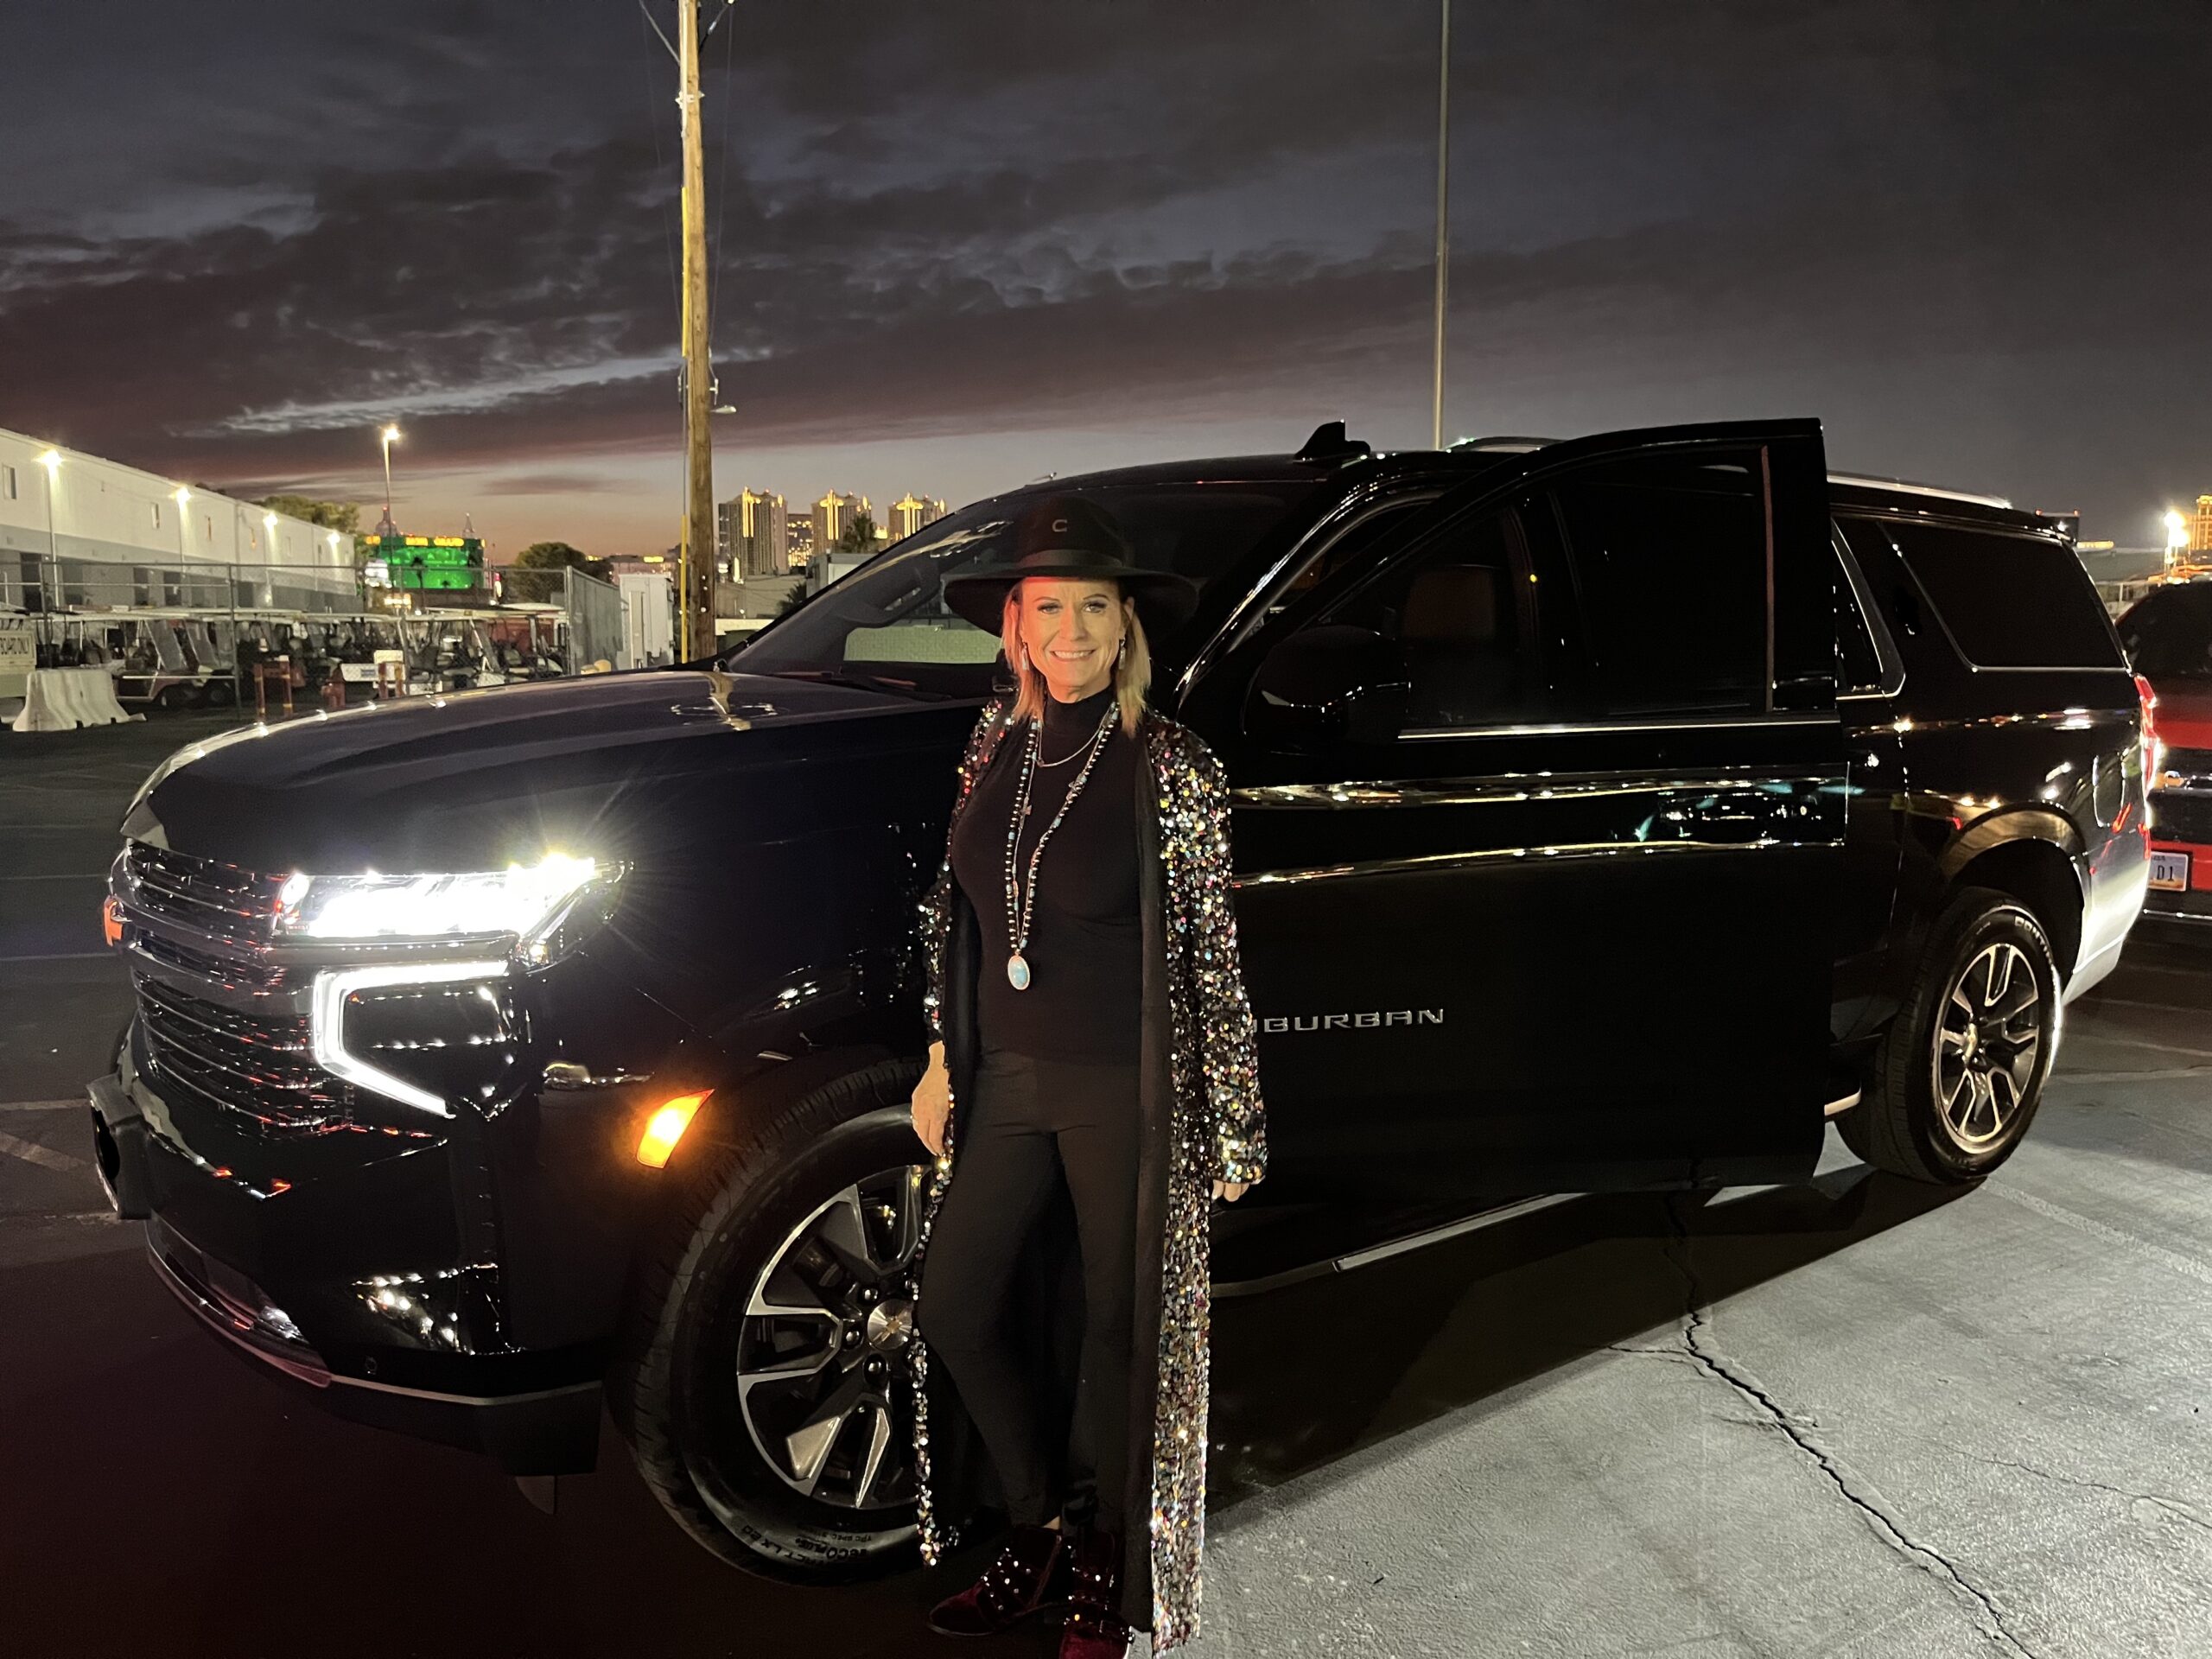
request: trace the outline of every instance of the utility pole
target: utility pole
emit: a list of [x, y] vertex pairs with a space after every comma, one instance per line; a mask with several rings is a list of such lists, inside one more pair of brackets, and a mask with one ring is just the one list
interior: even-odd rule
[[694, 660], [714, 651], [715, 533], [712, 476], [708, 250], [699, 74], [700, 40], [697, 0], [677, 0], [683, 160], [682, 212], [682, 297], [685, 429], [685, 509], [677, 604], [680, 660]]
[[1441, 30], [1438, 118], [1438, 155], [1433, 340], [1433, 378], [1432, 431], [1432, 448], [1442, 449], [1448, 260], [1448, 138], [1450, 35], [1452, 0], [1441, 0]]

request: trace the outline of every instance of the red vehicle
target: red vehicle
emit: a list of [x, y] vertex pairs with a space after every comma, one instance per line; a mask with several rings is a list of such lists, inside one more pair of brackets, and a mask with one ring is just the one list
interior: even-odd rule
[[2163, 584], [2128, 609], [2116, 626], [2137, 675], [2148, 681], [2156, 696], [2152, 804], [2152, 866], [2145, 914], [2212, 925], [2212, 571]]

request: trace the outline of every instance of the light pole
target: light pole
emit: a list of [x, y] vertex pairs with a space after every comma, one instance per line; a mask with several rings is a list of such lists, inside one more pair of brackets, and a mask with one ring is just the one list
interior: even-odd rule
[[188, 488], [181, 486], [173, 493], [178, 517], [180, 566], [179, 579], [181, 586], [186, 583], [188, 557], [186, 526], [188, 521], [188, 507], [192, 493]]
[[385, 491], [384, 522], [380, 528], [380, 534], [391, 534], [394, 530], [391, 512], [391, 446], [404, 436], [397, 425], [386, 425], [381, 434]]
[[62, 459], [57, 449], [50, 448], [37, 459], [47, 473], [48, 482], [46, 492], [49, 532], [49, 551], [48, 562], [48, 577], [41, 582], [41, 608], [46, 608], [46, 585], [48, 580], [58, 585], [60, 582], [55, 512], [55, 500], [58, 486], [58, 474]]
[[2164, 516], [2166, 540], [2164, 554], [2164, 569], [2170, 576], [2189, 543], [2189, 531], [2186, 518], [2177, 510], [2169, 510]]
[[1448, 130], [1451, 0], [1441, 0], [1441, 26], [1438, 121], [1438, 156], [1434, 300], [1432, 448], [1440, 450], [1444, 397], [1445, 348], [1448, 260]]
[[279, 517], [273, 512], [264, 512], [264, 524], [267, 539], [263, 550], [263, 564], [260, 603], [264, 607], [272, 607], [274, 603], [272, 581], [270, 572], [273, 562], [272, 556], [276, 550], [276, 534]]

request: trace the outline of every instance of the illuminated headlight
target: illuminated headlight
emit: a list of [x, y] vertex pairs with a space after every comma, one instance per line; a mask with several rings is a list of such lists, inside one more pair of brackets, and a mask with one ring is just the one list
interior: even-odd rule
[[[506, 973], [506, 963], [493, 960], [370, 967], [318, 973], [314, 982], [311, 1033], [314, 1058], [327, 1071], [357, 1086], [438, 1116], [452, 1117], [451, 1096], [476, 1084], [487, 1096], [497, 1090], [497, 1074], [512, 1063], [512, 1037], [498, 992]], [[427, 1075], [403, 1076], [395, 1066], [426, 1059], [435, 1063]], [[383, 1027], [367, 1034], [357, 1029], [365, 1015]], [[393, 1005], [378, 1020], [376, 1001]]]
[[280, 938], [362, 943], [512, 937], [517, 956], [534, 966], [555, 957], [565, 925], [603, 919], [622, 868], [556, 853], [531, 866], [513, 865], [496, 872], [290, 876], [281, 891], [276, 927]]

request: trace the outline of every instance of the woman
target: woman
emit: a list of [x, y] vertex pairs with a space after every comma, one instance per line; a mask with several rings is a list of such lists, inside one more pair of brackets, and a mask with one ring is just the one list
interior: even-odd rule
[[1160, 1652], [1196, 1633], [1204, 1518], [1210, 1197], [1234, 1200], [1264, 1173], [1265, 1146], [1250, 1010], [1242, 982], [1230, 894], [1226, 793], [1217, 762], [1193, 733], [1144, 705], [1150, 670], [1147, 635], [1185, 620], [1196, 592], [1182, 577], [1135, 568], [1111, 518], [1079, 497], [1049, 497], [1024, 510], [1012, 525], [1013, 563], [946, 582], [948, 604], [1001, 636], [1020, 690], [987, 706], [963, 753], [944, 863], [924, 910], [932, 1052], [912, 1103], [917, 1133], [938, 1160], [924, 1214], [912, 1368], [923, 1555], [934, 1565], [956, 1541], [960, 1519], [993, 1499], [1015, 1527], [984, 1577], [933, 1611], [931, 1624], [945, 1633], [987, 1635], [1041, 1611], [1065, 1611], [1063, 1659], [1109, 1659], [1142, 1627]]

